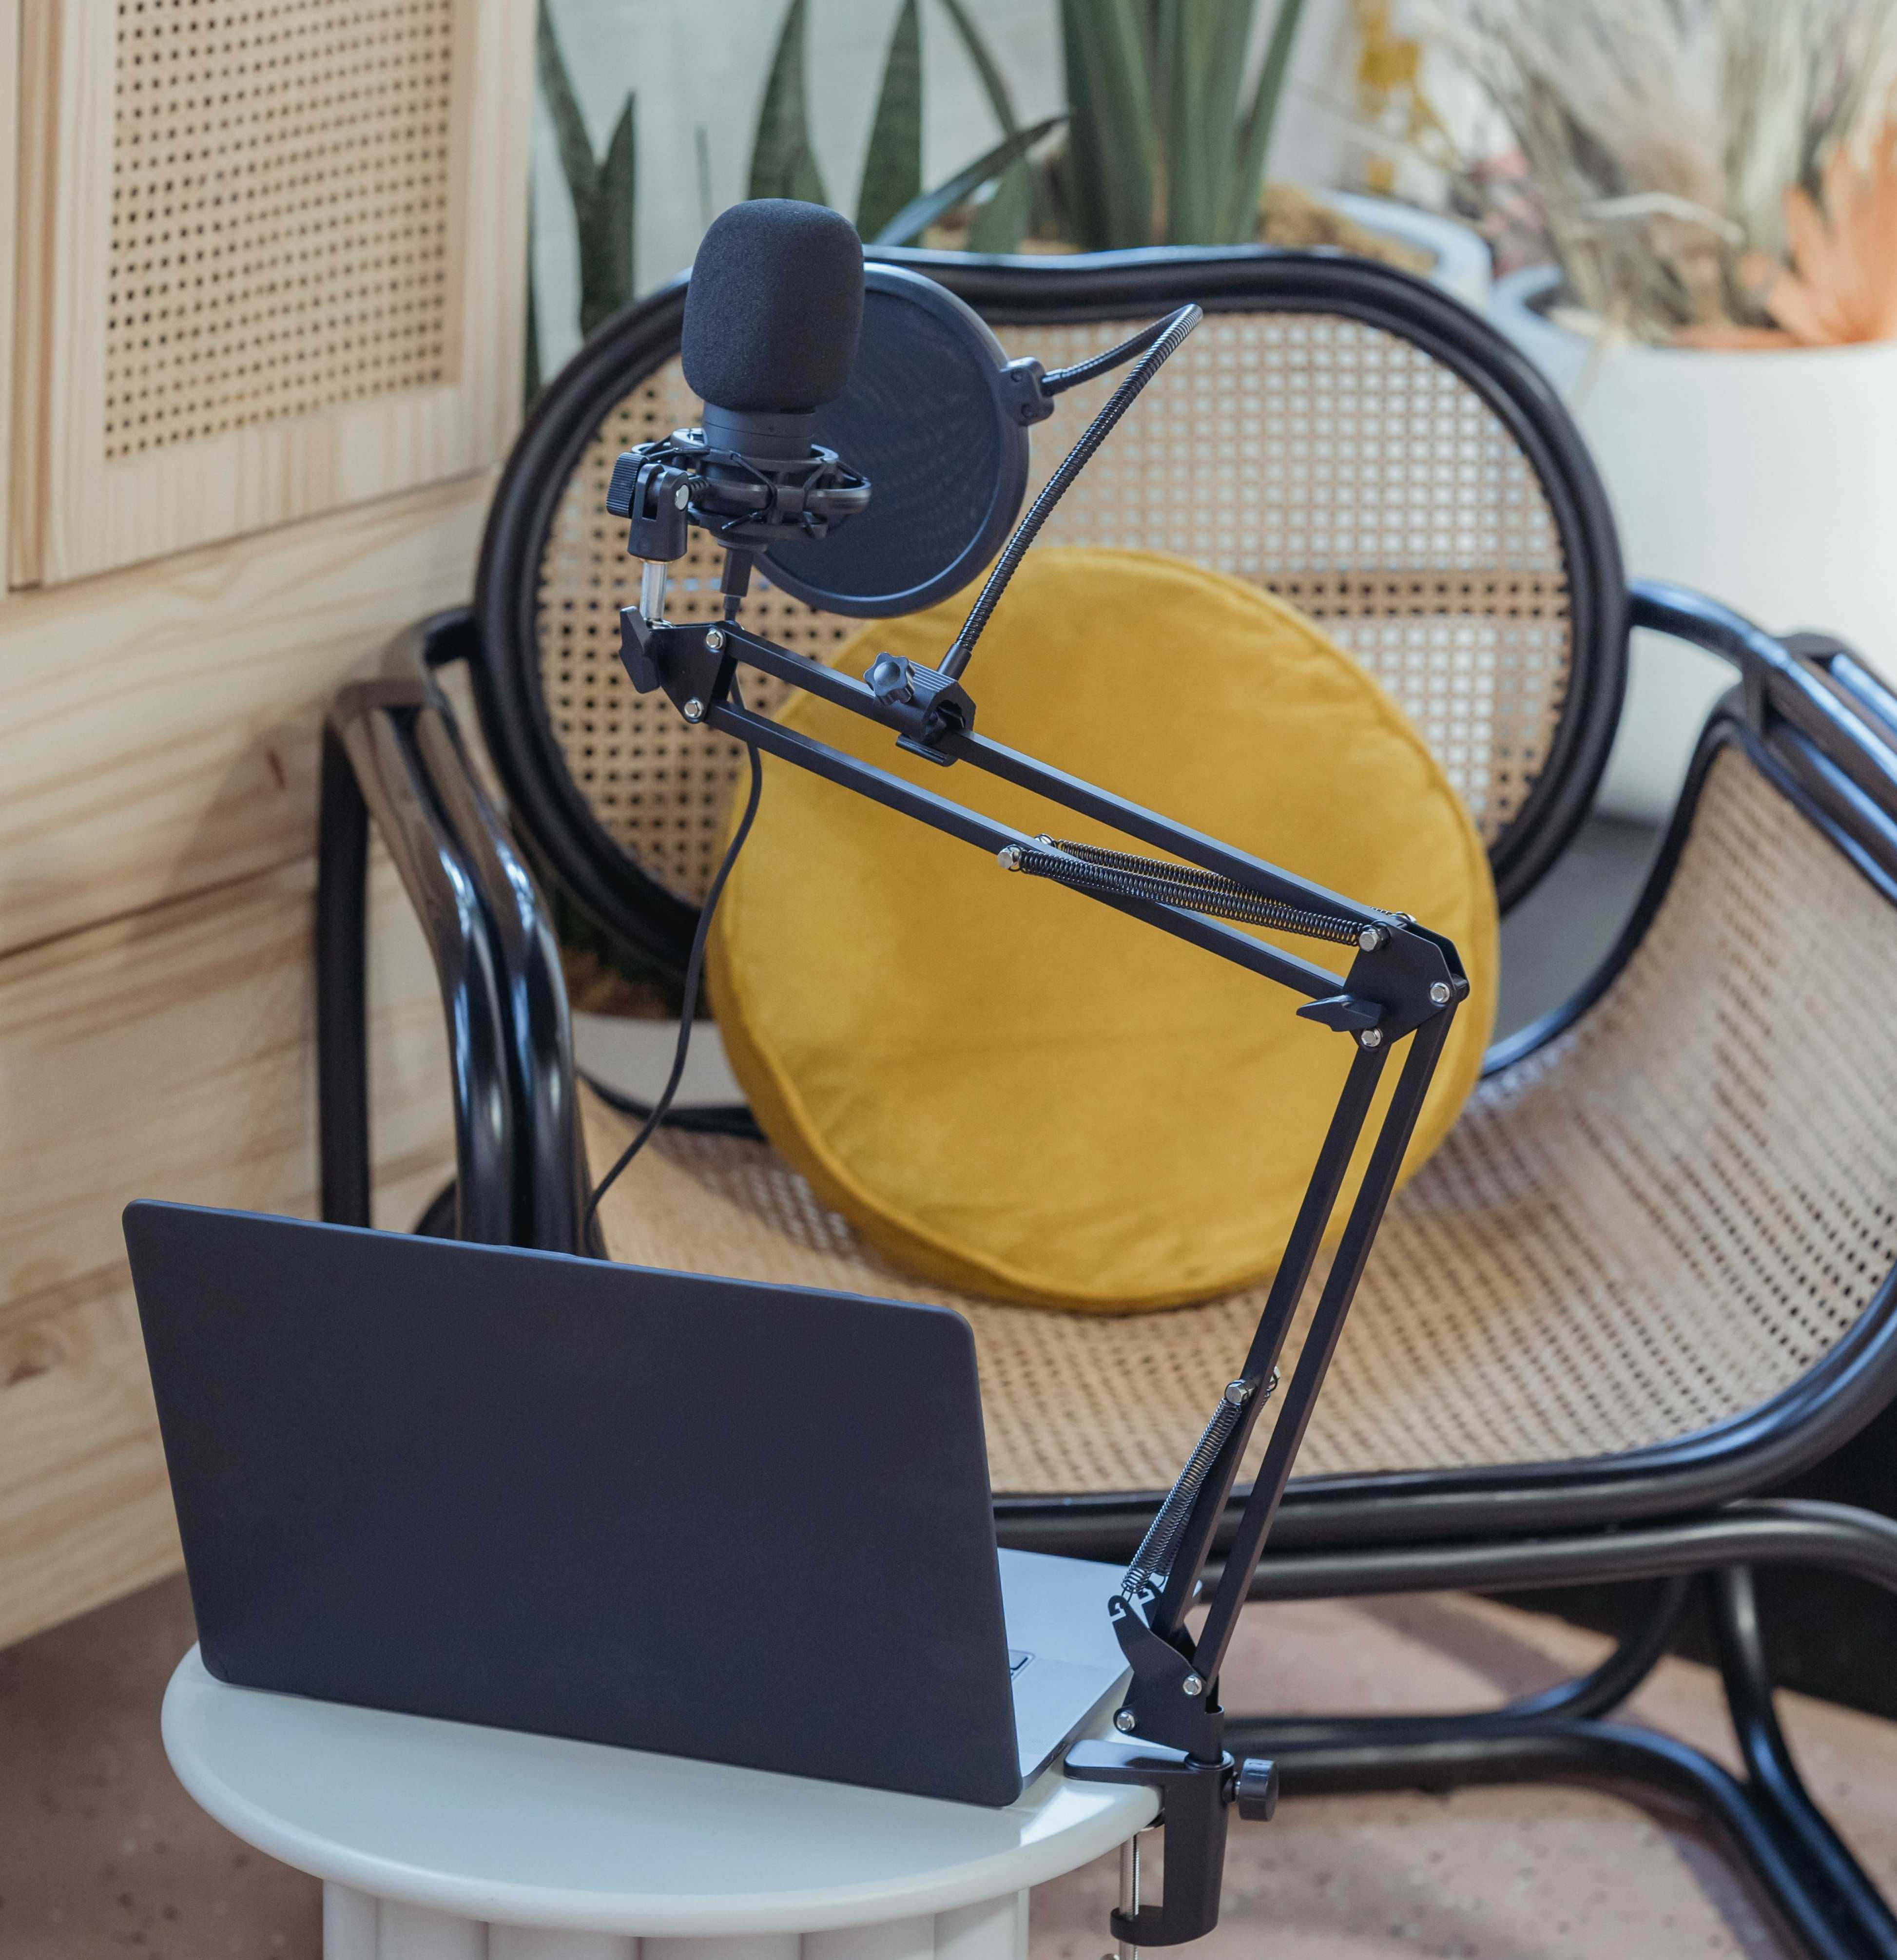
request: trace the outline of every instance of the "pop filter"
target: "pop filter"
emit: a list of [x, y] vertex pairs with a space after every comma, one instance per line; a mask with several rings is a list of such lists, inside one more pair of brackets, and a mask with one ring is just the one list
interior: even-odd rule
[[768, 546], [759, 563], [772, 584], [816, 609], [851, 616], [887, 617], [918, 612], [963, 588], [981, 574], [1007, 538], [1020, 510], [1029, 473], [1028, 421], [1045, 413], [985, 323], [965, 304], [934, 281], [899, 266], [867, 265], [860, 341], [846, 387], [815, 414], [813, 437], [871, 482], [870, 506], [821, 539], [790, 535]]

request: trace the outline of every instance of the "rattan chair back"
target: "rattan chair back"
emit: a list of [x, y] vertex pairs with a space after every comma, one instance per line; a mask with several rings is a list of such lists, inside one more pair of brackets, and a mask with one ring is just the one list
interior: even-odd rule
[[[1041, 266], [921, 259], [989, 317], [1011, 354], [1033, 352], [1050, 368], [1082, 360], [1179, 299], [1199, 298], [1210, 315], [1055, 514], [1049, 541], [1168, 552], [1265, 586], [1317, 618], [1402, 704], [1466, 799], [1488, 844], [1504, 905], [1529, 889], [1583, 815], [1604, 762], [1622, 697], [1621, 572], [1599, 487], [1564, 415], [1532, 369], [1455, 301], [1384, 269], [1322, 254], [1127, 254]], [[698, 418], [677, 361], [679, 292], [672, 288], [616, 321], [551, 386], [510, 464], [491, 525], [479, 603], [484, 721], [502, 774], [552, 873], [604, 925], [675, 963], [717, 858], [741, 757], [729, 739], [682, 724], [662, 697], [636, 695], [619, 664], [619, 609], [636, 598], [638, 571], [603, 504], [608, 473], [621, 450]], [[746, 621], [793, 648], [821, 657], [858, 627], [764, 586], [746, 604]], [[1034, 434], [1033, 495], [1114, 383], [1108, 377], [1073, 390]], [[675, 619], [715, 617], [718, 555], [698, 533], [667, 602]], [[767, 682], [753, 705], [775, 705]]]

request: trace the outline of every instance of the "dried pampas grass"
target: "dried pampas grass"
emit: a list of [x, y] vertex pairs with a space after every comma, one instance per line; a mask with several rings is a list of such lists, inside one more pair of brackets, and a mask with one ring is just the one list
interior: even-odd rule
[[1517, 141], [1526, 170], [1524, 183], [1566, 277], [1568, 301], [1609, 329], [1652, 342], [1771, 346], [1897, 333], [1897, 170], [1891, 118], [1897, 104], [1897, 0], [1447, 0], [1437, 14], [1442, 33], [1485, 87]]

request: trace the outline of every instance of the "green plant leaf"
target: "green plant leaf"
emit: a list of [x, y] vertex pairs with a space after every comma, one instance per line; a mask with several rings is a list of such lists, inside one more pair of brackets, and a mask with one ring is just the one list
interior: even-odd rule
[[938, 218], [1025, 157], [1028, 151], [1066, 119], [1057, 114], [1008, 137], [931, 190], [921, 194], [895, 214], [871, 242], [879, 244], [898, 245], [909, 243]]
[[541, 93], [553, 123], [562, 170], [570, 194], [575, 200], [592, 192], [598, 168], [546, 2], [541, 0], [536, 18], [536, 62]]
[[576, 215], [580, 216], [581, 326], [583, 337], [629, 304], [633, 298], [636, 201], [636, 126], [635, 97], [628, 95], [597, 173], [595, 190], [583, 210], [576, 199]]
[[921, 193], [922, 186], [923, 88], [918, 0], [905, 0], [898, 14], [888, 51], [859, 191], [856, 223], [860, 235], [873, 238], [895, 214]]
[[1037, 218], [1047, 219], [1055, 237], [1078, 241], [1084, 236], [1076, 215], [1073, 160], [1067, 144], [1055, 146], [1046, 158], [1031, 162], [1036, 180]]
[[1154, 29], [1155, 100], [1162, 112], [1165, 237], [1173, 243], [1224, 243], [1221, 224], [1232, 201], [1230, 184], [1238, 163], [1237, 108], [1245, 56], [1258, 0], [1160, 0]]
[[713, 201], [708, 132], [705, 125], [701, 122], [694, 126], [694, 147], [699, 209], [699, 225], [701, 231], [708, 228], [716, 214]]
[[1070, 180], [1079, 243], [1094, 250], [1138, 246], [1152, 243], [1155, 145], [1148, 68], [1150, 11], [1139, 0], [1061, 0], [1063, 42], [1069, 105]]
[[524, 347], [523, 408], [530, 408], [541, 390], [543, 377], [539, 346], [536, 283], [534, 274], [534, 224], [532, 203], [530, 197], [527, 232], [527, 267], [525, 330]]
[[814, 204], [827, 204], [829, 199], [813, 154], [807, 145], [797, 153], [788, 189], [783, 194], [791, 198]]
[[1012, 98], [999, 66], [962, 0], [942, 0], [942, 4], [974, 66], [1003, 135], [1013, 135], [1020, 126]]
[[[1148, 90], [1157, 142], [1157, 154], [1162, 172], [1165, 167], [1166, 132], [1172, 117], [1173, 97], [1176, 80], [1175, 57], [1181, 26], [1176, 18], [1182, 5], [1191, 5], [1191, 0], [1147, 0], [1144, 36]], [[1164, 183], [1157, 182], [1155, 190], [1163, 199]], [[1223, 0], [1209, 0], [1209, 4], [1221, 5]]]
[[808, 0], [791, 0], [778, 40], [759, 113], [753, 145], [747, 194], [748, 197], [788, 197], [820, 203], [828, 202], [810, 142], [805, 92], [805, 30]]
[[1230, 201], [1222, 220], [1219, 242], [1249, 243], [1256, 237], [1259, 205], [1269, 146], [1306, 0], [1279, 0], [1278, 11], [1239, 145], [1238, 164], [1229, 189]]
[[631, 302], [634, 288], [634, 231], [636, 196], [635, 103], [629, 94], [602, 159], [596, 159], [545, 0], [541, 0], [536, 18], [536, 61], [542, 94], [554, 126], [561, 165], [575, 218], [579, 262], [579, 326], [583, 336]]
[[1001, 177], [988, 201], [977, 211], [968, 237], [967, 250], [979, 254], [1009, 254], [1017, 251], [1030, 226], [1033, 212], [1034, 187], [1032, 164], [1024, 158], [1011, 166]]
[[[1052, 216], [1043, 191], [1041, 173], [1031, 164], [1023, 163], [1017, 183], [998, 186], [996, 194], [979, 215], [969, 241], [971, 250], [1011, 253], [1036, 221]], [[942, 0], [942, 4], [978, 75], [1003, 136], [1013, 137], [1021, 126], [1012, 97], [1000, 66], [962, 0]], [[1013, 215], [1018, 202], [1022, 207], [1018, 226]], [[977, 233], [986, 241], [976, 243]]]

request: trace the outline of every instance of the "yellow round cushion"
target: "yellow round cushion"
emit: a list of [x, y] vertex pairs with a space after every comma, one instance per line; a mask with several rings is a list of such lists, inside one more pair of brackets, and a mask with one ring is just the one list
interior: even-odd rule
[[[711, 999], [731, 1064], [766, 1135], [822, 1197], [901, 1266], [949, 1287], [1031, 1304], [1115, 1312], [1218, 1296], [1268, 1276], [1279, 1258], [1350, 1061], [1348, 1038], [1295, 1017], [1303, 998], [1077, 894], [1001, 868], [993, 857], [769, 758], [760, 813], [715, 917], [709, 966]], [[1026, 558], [981, 641], [966, 677], [979, 732], [1340, 892], [1415, 917], [1456, 943], [1471, 982], [1408, 1155], [1406, 1175], [1440, 1141], [1478, 1077], [1497, 994], [1498, 911], [1486, 855], [1466, 808], [1420, 737], [1381, 688], [1303, 616], [1256, 587], [1169, 558], [1117, 550], [1039, 549]], [[804, 733], [1029, 832], [1141, 848], [963, 764], [947, 769], [904, 753], [877, 725], [800, 693], [781, 718]], [[966, 599], [858, 634], [835, 659], [855, 675], [883, 650], [933, 665], [960, 626]], [[1271, 934], [1273, 942], [1342, 973], [1351, 950]], [[1367, 1131], [1332, 1233], [1368, 1155]]]

